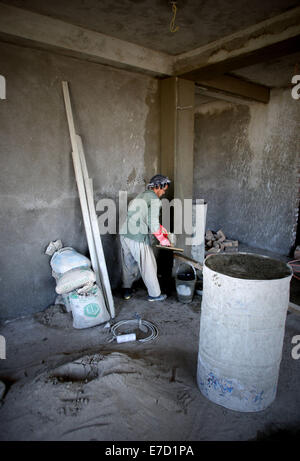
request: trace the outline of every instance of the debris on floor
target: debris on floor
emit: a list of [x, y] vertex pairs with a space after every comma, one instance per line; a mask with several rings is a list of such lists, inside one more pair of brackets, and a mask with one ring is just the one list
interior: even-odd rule
[[48, 307], [43, 311], [37, 313], [33, 315], [33, 318], [39, 323], [43, 325], [48, 327], [61, 329], [70, 328], [72, 324], [72, 314], [66, 312], [66, 307], [62, 304], [56, 304]]
[[197, 357], [199, 341], [199, 327], [201, 323], [201, 297], [196, 296], [190, 304], [179, 303], [175, 293], [171, 294], [163, 304], [155, 303], [149, 307], [145, 290], [139, 289], [125, 306], [122, 296], [115, 296], [116, 311], [119, 321], [134, 318], [136, 334], [139, 327], [135, 313], [158, 326], [159, 334], [155, 341], [118, 343], [106, 341], [112, 336], [107, 324], [76, 331], [72, 326], [72, 314], [62, 306], [51, 306], [41, 313], [7, 323], [1, 328], [1, 334], [6, 338], [10, 353], [6, 360], [1, 360], [0, 379], [5, 383], [6, 391], [0, 406], [0, 440], [43, 440], [98, 440], [139, 441], [240, 440], [255, 440], [258, 433], [263, 434], [272, 422], [277, 428], [300, 427], [299, 362], [291, 357], [292, 338], [300, 332], [299, 315], [289, 313], [286, 319], [284, 346], [276, 399], [271, 406], [258, 414], [236, 412], [215, 404], [203, 396], [197, 385]]
[[[88, 440], [92, 438], [98, 440], [125, 440], [129, 438], [137, 440], [167, 440], [171, 431], [177, 439], [188, 434], [184, 422], [189, 418], [187, 411], [198, 393], [197, 388], [191, 389], [186, 382], [187, 376], [181, 372], [172, 380], [172, 368], [148, 357], [138, 357], [129, 353], [112, 352], [104, 354], [93, 354], [82, 357], [45, 372], [23, 384], [22, 388], [17, 384], [9, 393], [2, 411], [2, 416], [7, 422], [0, 435], [0, 440], [14, 440], [17, 436], [18, 440]], [[8, 415], [14, 415], [13, 421]], [[17, 433], [18, 427], [23, 429]]]

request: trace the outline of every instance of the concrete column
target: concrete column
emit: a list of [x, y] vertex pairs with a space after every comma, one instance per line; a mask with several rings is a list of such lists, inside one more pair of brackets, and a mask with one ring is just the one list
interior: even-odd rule
[[[193, 161], [194, 139], [194, 82], [176, 77], [161, 80], [161, 173], [170, 177], [172, 184], [166, 196], [169, 200], [176, 198], [181, 200], [183, 205], [185, 199], [193, 199]], [[185, 245], [185, 234], [183, 225], [182, 235], [177, 235], [177, 246], [185, 249], [185, 255], [191, 255], [191, 248]]]

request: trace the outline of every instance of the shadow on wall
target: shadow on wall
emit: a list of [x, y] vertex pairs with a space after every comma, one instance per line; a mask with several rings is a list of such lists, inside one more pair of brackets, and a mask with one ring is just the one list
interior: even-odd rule
[[121, 279], [121, 252], [119, 235], [113, 235], [107, 234], [101, 236], [103, 247], [104, 254], [106, 262], [108, 273], [112, 289], [115, 290], [120, 285]]

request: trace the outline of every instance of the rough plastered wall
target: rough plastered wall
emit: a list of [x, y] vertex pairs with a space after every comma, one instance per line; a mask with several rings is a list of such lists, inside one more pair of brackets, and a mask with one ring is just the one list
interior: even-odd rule
[[227, 236], [249, 245], [287, 255], [294, 244], [298, 205], [298, 166], [299, 142], [300, 102], [292, 98], [290, 89], [272, 89], [269, 104], [253, 103], [246, 105], [239, 105], [218, 101], [197, 106], [195, 115], [194, 182], [194, 196], [205, 199], [208, 203], [206, 229], [217, 230], [222, 228]]
[[[50, 240], [61, 239], [64, 245], [73, 247], [84, 254], [88, 251], [71, 154], [71, 146], [63, 98], [61, 80], [69, 81], [72, 104], [77, 132], [82, 136], [89, 174], [93, 177], [96, 198], [118, 198], [119, 190], [127, 191], [130, 197], [144, 189], [144, 181], [157, 172], [159, 155], [159, 97], [157, 81], [153, 78], [63, 56], [8, 44], [0, 43], [0, 73], [6, 77], [6, 100], [0, 100], [0, 147], [1, 163], [0, 172], [1, 214], [0, 218], [1, 292], [0, 319], [14, 318], [44, 309], [55, 300], [55, 285], [49, 265], [50, 258], [43, 253]], [[120, 277], [118, 238], [108, 235], [103, 242], [112, 289], [118, 285]]]

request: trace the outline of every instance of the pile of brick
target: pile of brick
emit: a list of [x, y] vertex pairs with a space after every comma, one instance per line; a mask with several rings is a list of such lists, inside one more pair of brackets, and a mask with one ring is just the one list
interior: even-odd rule
[[205, 236], [205, 249], [208, 254], [212, 253], [229, 252], [238, 252], [238, 240], [231, 240], [227, 239], [223, 231], [221, 229], [216, 232], [211, 230], [207, 230]]

